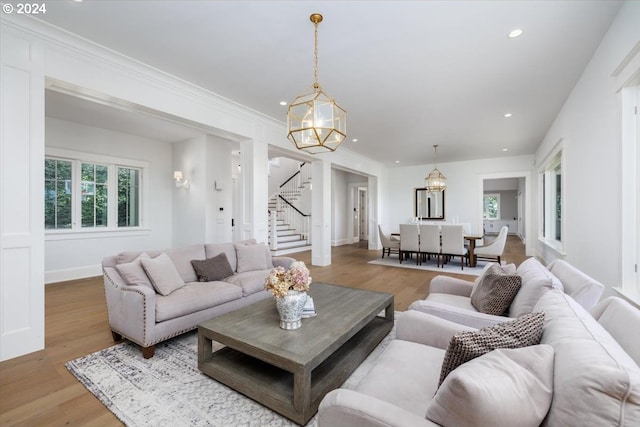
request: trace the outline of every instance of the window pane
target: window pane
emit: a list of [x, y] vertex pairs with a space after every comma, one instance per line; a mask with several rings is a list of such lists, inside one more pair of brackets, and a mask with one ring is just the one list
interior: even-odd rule
[[71, 218], [71, 161], [51, 159], [45, 159], [45, 184], [44, 205], [45, 210], [44, 221], [45, 229], [66, 229], [71, 228], [72, 223]]
[[107, 227], [108, 200], [107, 196], [108, 190], [107, 180], [108, 170], [107, 166], [83, 163], [81, 167], [82, 173], [82, 179], [81, 188], [82, 192], [81, 209], [81, 221], [82, 227]]
[[122, 168], [118, 168], [118, 227], [139, 226], [139, 191], [140, 193], [139, 183], [140, 171], [136, 169]]

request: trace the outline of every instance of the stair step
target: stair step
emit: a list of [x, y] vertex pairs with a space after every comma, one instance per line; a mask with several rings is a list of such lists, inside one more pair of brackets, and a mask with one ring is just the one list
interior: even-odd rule
[[278, 231], [277, 232], [278, 237], [285, 236], [298, 235], [300, 234], [295, 232], [297, 231], [294, 229], [288, 229], [284, 230]]
[[278, 246], [282, 243], [296, 241], [301, 241], [300, 235], [298, 234], [291, 234], [289, 235], [279, 235], [277, 236]]
[[278, 248], [279, 250], [284, 249], [288, 249], [296, 247], [304, 246], [308, 245], [307, 244], [306, 240], [297, 240], [289, 242], [278, 243]]

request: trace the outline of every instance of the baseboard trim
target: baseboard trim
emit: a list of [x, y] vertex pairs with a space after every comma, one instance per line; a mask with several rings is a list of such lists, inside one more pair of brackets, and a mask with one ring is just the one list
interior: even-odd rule
[[100, 264], [67, 269], [51, 270], [45, 272], [45, 284], [74, 280], [98, 276], [102, 276], [102, 268]]

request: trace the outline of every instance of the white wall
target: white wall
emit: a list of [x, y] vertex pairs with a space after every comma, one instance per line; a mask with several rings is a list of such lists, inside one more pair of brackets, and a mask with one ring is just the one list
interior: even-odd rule
[[[559, 140], [564, 142], [564, 188], [563, 193], [564, 239], [564, 254], [558, 253], [539, 241], [536, 248], [539, 256], [548, 262], [556, 258], [563, 258], [603, 283], [607, 289], [604, 296], [612, 294], [611, 287], [620, 285], [621, 230], [620, 225], [622, 195], [620, 191], [621, 181], [621, 165], [620, 130], [621, 104], [616, 81], [612, 76], [617, 68], [640, 40], [640, 2], [624, 2], [613, 23], [545, 137], [536, 154], [537, 164], [541, 164]], [[638, 195], [625, 195], [632, 198]]]
[[[516, 156], [460, 162], [443, 163], [438, 165], [439, 170], [447, 177], [447, 188], [445, 194], [445, 220], [450, 222], [452, 217], [457, 217], [458, 222], [465, 223], [471, 223], [471, 232], [481, 232], [482, 228], [482, 180], [482, 175], [489, 174], [531, 171], [533, 163], [533, 156]], [[398, 224], [410, 222], [414, 214], [414, 189], [424, 187], [424, 177], [433, 169], [433, 165], [413, 166], [392, 168], [388, 170], [387, 207], [386, 214], [388, 218], [388, 223], [384, 225], [386, 230], [397, 230]]]
[[138, 250], [167, 248], [171, 246], [172, 232], [172, 183], [171, 145], [151, 139], [51, 118], [46, 118], [45, 124], [46, 134], [45, 140], [46, 148], [58, 148], [149, 162], [149, 198], [148, 211], [141, 213], [147, 217], [149, 229], [131, 236], [119, 232], [109, 237], [78, 239], [75, 234], [57, 235], [45, 235], [45, 283], [67, 280], [101, 274], [100, 264], [103, 257], [127, 250]]

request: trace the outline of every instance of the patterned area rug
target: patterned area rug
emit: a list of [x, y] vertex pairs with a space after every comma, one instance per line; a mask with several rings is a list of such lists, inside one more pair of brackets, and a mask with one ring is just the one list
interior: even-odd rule
[[444, 265], [444, 267], [437, 267], [435, 260], [428, 260], [420, 265], [416, 265], [415, 259], [410, 259], [400, 264], [397, 256], [387, 257], [383, 258], [379, 258], [368, 262], [370, 264], [381, 265], [400, 268], [404, 268], [426, 270], [447, 273], [464, 274], [466, 275], [479, 276], [488, 261], [477, 261], [476, 267], [470, 267], [466, 265], [461, 269], [459, 258]]
[[[197, 333], [194, 331], [156, 345], [154, 358], [144, 359], [137, 345], [126, 342], [71, 361], [66, 364], [67, 369], [112, 412], [127, 426], [253, 426], [258, 427], [297, 426], [293, 422], [203, 374], [197, 369]], [[395, 336], [395, 327], [380, 344], [344, 383], [342, 387], [354, 387], [369, 370], [382, 351]], [[306, 426], [317, 426], [316, 416]]]

